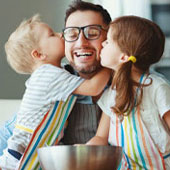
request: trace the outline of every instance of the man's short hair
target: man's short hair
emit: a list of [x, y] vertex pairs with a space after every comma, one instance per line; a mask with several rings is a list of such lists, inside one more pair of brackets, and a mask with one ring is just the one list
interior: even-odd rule
[[65, 24], [67, 20], [70, 15], [74, 12], [78, 10], [83, 11], [91, 10], [92, 11], [100, 13], [103, 19], [103, 22], [107, 25], [109, 25], [110, 21], [111, 23], [111, 19], [110, 15], [107, 10], [102, 7], [101, 5], [95, 4], [89, 2], [85, 2], [80, 0], [74, 0], [69, 6], [67, 10], [66, 11], [65, 20]]

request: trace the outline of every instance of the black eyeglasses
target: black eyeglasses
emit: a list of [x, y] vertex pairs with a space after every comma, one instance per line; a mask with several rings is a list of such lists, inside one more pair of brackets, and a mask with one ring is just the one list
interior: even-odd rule
[[65, 40], [65, 41], [70, 42], [72, 42], [78, 40], [81, 30], [82, 30], [84, 35], [86, 39], [90, 40], [94, 40], [99, 38], [101, 34], [101, 32], [102, 30], [107, 31], [107, 29], [105, 29], [100, 25], [86, 25], [88, 26], [80, 27], [67, 27], [63, 29], [63, 36]]

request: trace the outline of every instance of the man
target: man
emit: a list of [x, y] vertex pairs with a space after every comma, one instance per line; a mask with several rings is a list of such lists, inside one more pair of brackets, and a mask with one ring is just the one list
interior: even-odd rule
[[[109, 24], [111, 20], [110, 16], [107, 11], [100, 6], [85, 2], [81, 1], [74, 1], [69, 7], [67, 11], [66, 11], [64, 35], [65, 41], [65, 52], [66, 56], [70, 63], [72, 67], [71, 68], [68, 64], [65, 68], [74, 74], [80, 75], [80, 76], [88, 79], [97, 72], [100, 68], [100, 59], [99, 55], [102, 47], [102, 42], [106, 39], [107, 29]], [[96, 104], [97, 98], [92, 98], [89, 96], [78, 96], [78, 99], [69, 117], [68, 122], [68, 126], [65, 132], [64, 138], [62, 139], [62, 143], [66, 145], [78, 143], [83, 143], [87, 142], [90, 138], [94, 136], [96, 132], [99, 120], [100, 120], [101, 112], [99, 108]], [[7, 139], [12, 135], [12, 131], [14, 127], [15, 117], [12, 121], [8, 121], [5, 125], [0, 131], [0, 155], [2, 154], [2, 150], [7, 146], [6, 143]], [[68, 27], [77, 27], [74, 29], [68, 29]], [[94, 26], [88, 26], [92, 24]]]
[[[85, 2], [81, 1], [74, 1], [69, 7], [66, 12], [65, 23], [65, 28], [63, 32], [65, 40], [65, 54], [71, 66], [77, 71], [80, 76], [88, 79], [95, 74], [100, 68], [100, 51], [102, 47], [102, 42], [106, 39], [107, 29], [109, 24], [111, 20], [110, 16], [107, 11], [100, 6]], [[79, 97], [68, 119], [68, 126], [64, 134], [63, 143], [68, 145], [78, 143], [83, 143], [87, 142], [90, 138], [94, 136], [96, 132], [99, 120], [100, 120], [101, 112], [99, 108], [96, 103], [96, 102], [99, 97], [95, 98], [87, 97], [83, 96], [79, 96]]]

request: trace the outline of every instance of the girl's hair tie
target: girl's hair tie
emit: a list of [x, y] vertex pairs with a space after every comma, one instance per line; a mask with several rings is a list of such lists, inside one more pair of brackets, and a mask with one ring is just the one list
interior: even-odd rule
[[130, 56], [128, 59], [128, 61], [132, 61], [134, 64], [136, 61], [136, 57], [134, 56]]

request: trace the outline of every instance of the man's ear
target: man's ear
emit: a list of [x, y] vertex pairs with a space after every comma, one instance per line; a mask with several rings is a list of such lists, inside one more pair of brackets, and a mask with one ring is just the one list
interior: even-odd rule
[[46, 55], [44, 55], [38, 52], [38, 50], [34, 50], [36, 49], [32, 50], [31, 54], [34, 59], [43, 60], [46, 58]]
[[121, 58], [120, 56], [120, 62], [123, 63], [128, 62], [128, 60], [129, 56], [125, 54], [122, 54]]

